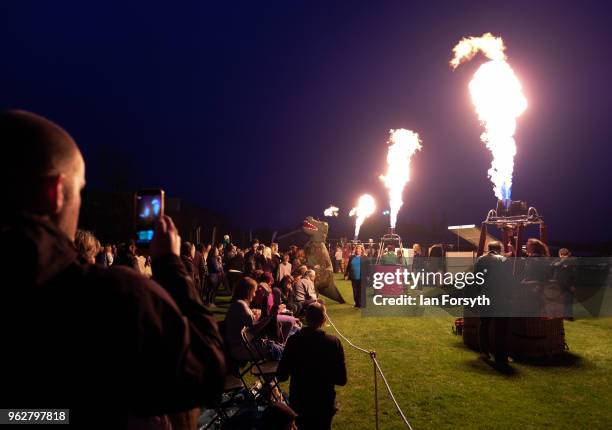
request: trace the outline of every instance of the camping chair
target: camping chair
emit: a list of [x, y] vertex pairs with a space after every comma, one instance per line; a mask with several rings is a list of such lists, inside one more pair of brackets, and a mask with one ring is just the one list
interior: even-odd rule
[[251, 363], [245, 360], [241, 361], [234, 358], [231, 353], [228, 347], [229, 344], [226, 337], [226, 320], [218, 321], [218, 328], [224, 342], [224, 354], [228, 375], [231, 375], [237, 378], [242, 382], [243, 386], [247, 391], [249, 388], [245, 377], [249, 372], [251, 368]]
[[[265, 359], [261, 351], [257, 346], [255, 342], [255, 338], [248, 327], [244, 327], [241, 332], [243, 343], [250, 357], [250, 372], [261, 381], [262, 387], [268, 387], [275, 401], [282, 401], [283, 399], [282, 393], [280, 390], [279, 383], [276, 377], [276, 373], [278, 366], [278, 361]], [[279, 394], [274, 392], [277, 387]]]

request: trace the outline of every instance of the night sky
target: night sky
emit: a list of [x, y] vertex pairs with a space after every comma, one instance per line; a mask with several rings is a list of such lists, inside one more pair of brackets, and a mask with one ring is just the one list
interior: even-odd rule
[[483, 58], [479, 56], [453, 72], [448, 65], [452, 48], [461, 37], [489, 32], [504, 38], [510, 63], [522, 83], [530, 106], [518, 121], [513, 196], [537, 207], [548, 222], [550, 238], [593, 242], [611, 239], [612, 120], [612, 5], [606, 1], [457, 2], [218, 2], [166, 3], [158, 6], [145, 2], [76, 2], [19, 0], [0, 4], [0, 106], [32, 110], [58, 122], [74, 136], [86, 157], [88, 185], [108, 189], [121, 182], [125, 188], [164, 187], [170, 196], [179, 196], [228, 215], [242, 227], [288, 228], [309, 215], [322, 216], [323, 209], [333, 203], [346, 213], [364, 191], [375, 195], [381, 210], [387, 206], [386, 190], [377, 177], [384, 172], [389, 128], [409, 128], [421, 134], [424, 149], [413, 157], [412, 179], [404, 193], [405, 203], [398, 220], [427, 224], [432, 214], [445, 214], [449, 224], [479, 223], [496, 201], [486, 173], [492, 157], [479, 138], [481, 130], [466, 86]]

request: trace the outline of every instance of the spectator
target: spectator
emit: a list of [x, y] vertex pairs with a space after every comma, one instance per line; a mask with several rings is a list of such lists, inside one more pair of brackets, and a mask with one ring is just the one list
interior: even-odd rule
[[[417, 273], [423, 271], [425, 268], [426, 257], [423, 253], [423, 250], [420, 244], [416, 243], [413, 246], [413, 253], [412, 272]], [[414, 288], [422, 289], [422, 284], [418, 281]]]
[[316, 276], [315, 270], [307, 270], [304, 275], [296, 283], [294, 287], [294, 302], [297, 310], [297, 314], [299, 315], [304, 312], [307, 306], [316, 301], [317, 301], [317, 295], [314, 283]]
[[286, 276], [291, 275], [291, 271], [292, 267], [291, 263], [289, 263], [289, 254], [285, 253], [287, 254], [283, 254], [282, 261], [279, 265], [277, 271], [276, 281], [279, 282]]
[[206, 262], [202, 253], [204, 249], [203, 244], [199, 244], [195, 247], [195, 251], [193, 259], [193, 263], [197, 274], [198, 280], [198, 284], [195, 285], [198, 290], [200, 295], [204, 300], [204, 286], [207, 274], [207, 269]]
[[81, 261], [87, 263], [92, 264], [96, 264], [96, 256], [99, 252], [99, 243], [95, 237], [91, 232], [80, 229], [76, 231], [74, 243]]
[[119, 247], [118, 252], [117, 258], [114, 264], [120, 266], [125, 266], [130, 267], [140, 273], [140, 270], [138, 265], [138, 261], [136, 257], [136, 245], [134, 240], [130, 240], [126, 243]]
[[285, 304], [286, 308], [293, 313], [297, 313], [294, 301], [293, 286], [292, 288], [293, 278], [291, 275], [285, 275], [279, 283], [279, 287], [281, 303]]
[[334, 258], [334, 272], [339, 273], [343, 273], [343, 253], [342, 249], [338, 244], [335, 249]]
[[350, 244], [346, 243], [343, 248], [342, 253], [342, 266], [343, 268], [342, 273], [344, 273], [345, 272], [348, 265], [348, 260], [350, 259], [352, 252], [351, 254], [351, 249]]
[[226, 267], [228, 283], [230, 291], [232, 294], [236, 286], [244, 276], [245, 264], [244, 255], [243, 251], [232, 245], [229, 249], [227, 263]]
[[[250, 360], [250, 356], [244, 345], [241, 332], [246, 327], [252, 330], [253, 335], [256, 336], [265, 329], [268, 324], [273, 323], [278, 309], [273, 309], [267, 317], [257, 318], [250, 308], [250, 304], [255, 296], [257, 285], [256, 281], [248, 277], [244, 277], [234, 290], [231, 304], [225, 318], [226, 335], [225, 338], [228, 344], [228, 350], [232, 359], [239, 362]], [[258, 342], [258, 346], [262, 348], [263, 355], [270, 359], [279, 359], [283, 348], [274, 343], [270, 342]]]
[[289, 338], [286, 345], [277, 370], [277, 377], [281, 382], [291, 378], [290, 385], [290, 406], [298, 415], [297, 422], [299, 430], [323, 430], [330, 429], [332, 420], [337, 410], [335, 403], [335, 385], [347, 385], [347, 375], [343, 348], [339, 340], [334, 336], [326, 334], [322, 329], [326, 320], [325, 307], [320, 303], [312, 303], [306, 310], [306, 316], [307, 326]]
[[97, 264], [103, 267], [110, 267], [113, 263], [114, 256], [113, 255], [112, 250], [112, 246], [108, 243], [98, 254], [96, 257], [96, 264]]
[[422, 248], [420, 244], [416, 243], [414, 244], [413, 245], [413, 264], [412, 271], [414, 272], [418, 272], [425, 268], [425, 262]]
[[272, 251], [270, 247], [264, 247], [262, 254], [263, 257], [261, 265], [261, 270], [265, 271], [263, 272], [265, 273], [269, 273], [271, 276], [273, 280], [275, 271], [274, 261], [272, 258]]
[[270, 247], [271, 249], [271, 253], [272, 265], [273, 269], [272, 272], [274, 275], [275, 280], [278, 279], [278, 268], [282, 261], [282, 258], [279, 252], [279, 248], [278, 243], [272, 243]]
[[294, 281], [296, 282], [300, 280], [306, 273], [308, 270], [307, 266], [303, 265], [298, 265], [300, 266], [295, 266], [295, 271], [292, 273], [294, 277]]
[[257, 248], [256, 252], [254, 256], [255, 264], [255, 269], [264, 271], [264, 265], [266, 265], [266, 257], [264, 256], [264, 252], [266, 247], [262, 244], [260, 244]]
[[300, 249], [298, 248], [296, 255], [299, 262], [300, 263], [296, 265], [296, 267], [301, 265], [306, 264], [307, 260], [306, 259], [305, 251], [302, 249]]
[[213, 308], [215, 305], [216, 295], [219, 287], [223, 280], [223, 268], [220, 255], [219, 257], [219, 247], [212, 247], [208, 255], [207, 268], [208, 266], [208, 282], [206, 296], [206, 303]]
[[145, 262], [143, 271], [143, 275], [149, 279], [153, 277], [152, 268], [152, 260], [150, 255], [145, 256]]
[[200, 283], [199, 273], [195, 265], [194, 259], [195, 255], [195, 246], [191, 242], [185, 241], [181, 244], [181, 249], [180, 256], [183, 263], [188, 273], [191, 277], [193, 281], [194, 286], [198, 287]]
[[244, 257], [245, 261], [245, 265], [244, 276], [252, 277], [254, 273], [257, 268], [256, 259], [257, 250], [259, 246], [259, 240], [256, 239], [251, 242], [251, 246], [249, 250], [245, 253]]
[[0, 304], [0, 336], [11, 348], [5, 349], [0, 359], [0, 378], [3, 390], [10, 394], [13, 404], [60, 405], [70, 409], [70, 422], [77, 427], [125, 428], [130, 418], [159, 416], [191, 409], [217, 400], [223, 389], [225, 371], [221, 341], [214, 319], [201, 304], [179, 258], [178, 234], [171, 219], [163, 216], [157, 226], [151, 250], [157, 283], [121, 267], [105, 269], [98, 266], [80, 262], [72, 243], [77, 229], [80, 206], [80, 193], [85, 184], [85, 164], [76, 143], [62, 128], [39, 116], [21, 111], [9, 111], [0, 114], [0, 140], [5, 151], [0, 172], [1, 183], [10, 184], [4, 197], [7, 210], [0, 212], [0, 242], [4, 244], [0, 253], [3, 275], [13, 280], [10, 288], [3, 288]]
[[362, 307], [361, 296], [362, 296], [361, 289], [362, 270], [363, 250], [362, 246], [359, 245], [355, 247], [354, 255], [348, 261], [345, 273], [345, 278], [347, 278], [351, 281], [355, 306], [358, 308]]

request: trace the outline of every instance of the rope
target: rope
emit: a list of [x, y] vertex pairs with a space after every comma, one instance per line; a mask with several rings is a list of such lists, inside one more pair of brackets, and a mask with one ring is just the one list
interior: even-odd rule
[[332, 326], [339, 336], [352, 347], [356, 349], [369, 355], [370, 355], [371, 351], [365, 349], [358, 346], [354, 344], [339, 331], [327, 313], [326, 312], [326, 317], [331, 326]]
[[404, 414], [395, 398], [382, 370], [378, 362], [374, 356], [373, 361], [375, 364], [387, 389], [389, 395], [402, 419], [406, 425], [410, 430], [414, 430], [413, 429]]
[[345, 336], [340, 332], [327, 313], [326, 314], [327, 320], [339, 336], [341, 338], [352, 347], [355, 349], [368, 354], [374, 365], [374, 374], [375, 396], [376, 427], [378, 430], [378, 408], [377, 385], [377, 378], [376, 373], [379, 373], [385, 385], [390, 398], [394, 404], [401, 418], [409, 430], [413, 430], [413, 429], [399, 405], [393, 394], [390, 386], [376, 358], [376, 351], [369, 351], [354, 344]]

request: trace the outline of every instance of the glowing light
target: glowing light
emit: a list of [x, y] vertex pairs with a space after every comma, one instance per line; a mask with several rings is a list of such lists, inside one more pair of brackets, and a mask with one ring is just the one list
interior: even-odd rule
[[493, 159], [488, 175], [492, 182], [494, 191], [497, 198], [505, 201], [510, 200], [516, 145], [514, 138], [516, 127], [516, 120], [525, 110], [527, 106], [527, 101], [523, 93], [521, 84], [510, 66], [506, 61], [505, 48], [502, 38], [494, 37], [490, 32], [478, 37], [463, 38], [453, 49], [454, 57], [450, 62], [451, 66], [455, 68], [472, 58], [480, 51], [490, 60], [479, 67], [469, 85], [471, 97], [480, 121], [485, 128], [485, 132], [481, 135], [481, 139], [492, 153]]
[[361, 226], [367, 217], [374, 213], [376, 209], [376, 204], [374, 198], [367, 194], [363, 194], [359, 199], [356, 207], [349, 212], [349, 216], [356, 216], [355, 231], [354, 238], [357, 239], [360, 231]]
[[418, 134], [412, 131], [404, 129], [398, 129], [396, 130], [390, 130], [390, 137], [387, 158], [387, 173], [380, 176], [389, 192], [390, 218], [390, 227], [395, 228], [398, 213], [403, 204], [402, 196], [403, 190], [410, 177], [410, 159], [414, 153], [422, 148]]
[[331, 217], [337, 217], [340, 209], [332, 205], [330, 207], [324, 210], [324, 216]]

